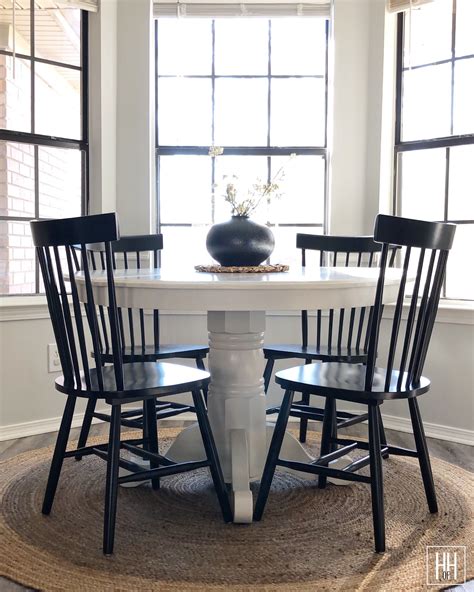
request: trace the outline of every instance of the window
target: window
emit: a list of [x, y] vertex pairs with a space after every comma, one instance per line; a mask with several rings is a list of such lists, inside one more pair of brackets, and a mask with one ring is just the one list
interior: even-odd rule
[[31, 238], [29, 223], [31, 219], [71, 217], [81, 215], [86, 209], [88, 147], [87, 142], [86, 77], [87, 13], [75, 8], [41, 8], [32, 0], [23, 0], [15, 3], [15, 10], [0, 7], [0, 295], [41, 293], [38, 265]]
[[415, 10], [399, 15], [397, 82], [397, 114], [395, 154], [396, 180], [395, 211], [402, 216], [452, 222], [458, 224], [454, 245], [449, 258], [443, 297], [454, 299], [474, 299], [474, 279], [470, 271], [472, 255], [474, 251], [474, 108], [474, 3], [470, 0], [437, 0]]
[[[282, 198], [260, 208], [253, 218], [271, 226], [277, 243], [271, 261], [288, 263], [292, 252], [297, 263], [296, 232], [324, 233], [326, 217], [326, 177], [327, 47], [328, 21], [324, 18], [240, 18], [214, 19], [180, 18], [158, 18], [156, 27], [157, 67], [157, 98], [156, 137], [158, 204], [158, 229], [164, 236], [163, 264], [189, 261], [189, 249], [182, 249], [183, 244], [193, 249], [192, 261], [196, 264], [209, 261], [204, 239], [211, 224], [229, 219], [230, 209], [219, 192], [223, 176], [235, 174], [251, 183], [259, 178], [265, 182], [270, 181], [281, 167], [285, 165], [284, 194]], [[208, 156], [209, 146], [224, 147], [223, 155], [214, 158]]]

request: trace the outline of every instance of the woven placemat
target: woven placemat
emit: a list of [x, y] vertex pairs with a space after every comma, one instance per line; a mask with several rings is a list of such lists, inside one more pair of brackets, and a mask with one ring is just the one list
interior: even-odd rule
[[195, 270], [199, 272], [218, 273], [264, 273], [287, 272], [289, 269], [289, 265], [279, 264], [272, 265], [244, 266], [232, 266], [210, 265], [199, 265], [195, 266]]
[[[426, 591], [426, 546], [431, 545], [467, 545], [467, 579], [473, 575], [474, 516], [474, 476], [469, 472], [440, 460], [432, 459], [439, 506], [438, 515], [429, 515], [417, 459], [392, 457], [383, 462], [387, 536], [387, 552], [381, 555], [374, 554], [370, 486], [362, 483], [318, 489], [316, 482], [280, 470], [276, 471], [263, 521], [249, 525], [223, 524], [208, 470], [204, 469], [163, 478], [160, 490], [154, 491], [147, 485], [135, 488], [119, 488], [115, 551], [112, 557], [103, 557], [101, 546], [106, 463], [97, 457], [88, 456], [78, 463], [72, 458], [65, 460], [52, 513], [47, 518], [41, 514], [41, 505], [52, 453], [52, 448], [24, 453], [0, 464], [0, 574], [33, 589], [48, 592], [238, 592], [377, 592]], [[167, 449], [179, 430], [160, 429], [160, 451]], [[319, 447], [319, 439], [310, 431], [307, 446], [314, 456]], [[252, 483], [254, 496], [259, 483]], [[90, 444], [105, 440], [91, 438]]]

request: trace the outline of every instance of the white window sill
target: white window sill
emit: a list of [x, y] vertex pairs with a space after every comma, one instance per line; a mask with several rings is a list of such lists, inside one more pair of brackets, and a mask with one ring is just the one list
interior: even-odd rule
[[[45, 295], [33, 295], [31, 296], [8, 296], [0, 297], [0, 322], [7, 321], [23, 321], [50, 318]], [[442, 323], [455, 324], [474, 325], [474, 301], [443, 300], [440, 304], [436, 321]], [[206, 314], [205, 312], [169, 311], [163, 311], [159, 313], [165, 316], [180, 315], [200, 316]], [[268, 317], [277, 317], [286, 316], [288, 317], [299, 316], [299, 311], [278, 311], [266, 313]], [[384, 317], [389, 318], [393, 318], [394, 305], [386, 305], [384, 309]], [[404, 305], [404, 312], [408, 311], [408, 305]]]
[[28, 296], [4, 296], [0, 297], [0, 322], [5, 321], [30, 320], [48, 318], [49, 314], [45, 295], [34, 295]]

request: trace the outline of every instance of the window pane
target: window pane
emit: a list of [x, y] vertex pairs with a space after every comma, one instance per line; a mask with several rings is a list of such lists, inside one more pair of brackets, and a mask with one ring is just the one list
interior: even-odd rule
[[284, 176], [280, 184], [283, 194], [281, 198], [273, 201], [270, 208], [270, 222], [275, 223], [324, 223], [324, 159], [319, 156], [297, 156], [289, 160], [288, 157], [272, 157], [272, 175], [277, 174], [279, 169], [283, 166]]
[[[30, 31], [30, 27], [31, 13], [29, 9], [16, 10], [15, 15], [15, 26], [13, 29], [13, 10], [6, 8], [0, 8], [0, 27], [3, 25], [11, 27], [8, 32], [4, 34], [6, 38], [2, 45], [2, 49], [13, 51], [13, 31], [15, 31], [15, 50], [17, 54], [30, 55], [31, 48], [30, 41], [31, 36]], [[12, 5], [11, 0], [8, 4]]]
[[268, 84], [267, 80], [257, 79], [217, 79], [215, 85], [215, 143], [219, 145], [250, 146], [267, 145], [267, 100]]
[[29, 222], [7, 221], [0, 221], [0, 294], [22, 294], [35, 292], [35, 253], [31, 237]]
[[39, 215], [43, 218], [59, 218], [79, 216], [81, 212], [81, 154], [79, 150], [38, 147], [39, 183]]
[[456, 44], [455, 55], [458, 56], [474, 54], [474, 37], [473, 33], [474, 13], [474, 3], [470, 0], [456, 0]]
[[211, 201], [212, 193], [211, 170], [211, 159], [207, 156], [160, 156], [160, 217], [162, 223], [211, 223]]
[[30, 144], [6, 142], [0, 142], [0, 216], [18, 216], [35, 217], [34, 192], [34, 147]]
[[206, 248], [206, 237], [209, 230], [209, 226], [177, 227], [169, 227], [165, 226], [160, 229], [163, 235], [163, 241], [164, 247], [161, 255], [162, 267], [179, 267], [183, 269], [191, 269], [196, 265], [213, 263], [213, 261]]
[[159, 144], [164, 145], [211, 145], [211, 111], [212, 105], [211, 94], [212, 88], [210, 80], [177, 78], [168, 79], [160, 78], [158, 86], [158, 112]]
[[325, 31], [326, 21], [322, 19], [283, 19], [273, 19], [271, 27], [271, 47], [272, 75], [325, 75], [325, 57], [326, 35]]
[[474, 220], [474, 145], [469, 145], [450, 148], [449, 187], [449, 204], [448, 219], [454, 220], [467, 219]]
[[[240, 202], [247, 198], [249, 188], [257, 182], [266, 182], [268, 177], [268, 169], [267, 158], [262, 156], [227, 156], [223, 155], [215, 159], [216, 164], [215, 169], [215, 179], [216, 185], [214, 193], [215, 211], [214, 222], [220, 222], [229, 219], [231, 212], [231, 206], [224, 199], [226, 185], [231, 182], [236, 185], [238, 192], [237, 197]], [[253, 220], [261, 222], [265, 222], [269, 219], [265, 200], [252, 215]]]
[[215, 71], [217, 75], [265, 75], [268, 71], [268, 19], [221, 19], [215, 21]]
[[457, 225], [453, 246], [448, 259], [448, 264], [446, 276], [446, 294], [447, 298], [458, 299], [474, 299], [474, 274], [472, 274], [472, 255], [474, 251], [474, 225], [467, 224]]
[[451, 55], [452, 0], [438, 0], [435, 2], [424, 5], [419, 8], [406, 13], [405, 41], [404, 52], [404, 67], [431, 63], [452, 57]]
[[54, 61], [79, 66], [81, 65], [80, 42], [81, 44], [81, 18], [79, 9], [43, 9], [37, 8], [35, 11], [35, 56]]
[[35, 128], [36, 133], [66, 138], [81, 139], [81, 94], [80, 71], [39, 63], [35, 64], [35, 115], [36, 119]]
[[458, 61], [455, 64], [454, 101], [454, 135], [460, 134], [474, 133], [474, 58]]
[[15, 75], [13, 75], [13, 58], [0, 54], [0, 128], [16, 131], [31, 132], [31, 70], [29, 61], [15, 58]]
[[273, 79], [271, 83], [271, 145], [284, 146], [324, 146], [325, 98], [325, 84], [323, 79]]
[[417, 139], [418, 140], [450, 135], [451, 78], [451, 64], [444, 64], [404, 72], [403, 81], [402, 137], [404, 141]]
[[446, 160], [446, 148], [439, 149], [423, 150], [403, 153], [400, 155], [399, 168], [401, 175], [401, 215], [409, 218], [431, 220], [444, 220]]
[[[275, 238], [275, 248], [270, 258], [271, 264], [286, 264], [290, 266], [290, 269], [296, 269], [301, 267], [301, 250], [296, 248], [296, 233], [317, 234], [323, 234], [323, 229], [316, 227], [282, 227], [276, 226], [271, 228]], [[306, 265], [314, 268], [318, 266], [317, 256], [315, 252], [307, 251], [306, 256]]]
[[158, 71], [160, 75], [211, 75], [212, 46], [211, 20], [186, 18], [174, 19], [169, 19], [158, 19]]

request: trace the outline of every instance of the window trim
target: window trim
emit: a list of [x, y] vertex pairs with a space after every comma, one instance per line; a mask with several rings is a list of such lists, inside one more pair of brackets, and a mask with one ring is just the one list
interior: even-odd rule
[[[49, 147], [80, 150], [81, 156], [81, 215], [87, 215], [89, 208], [89, 117], [88, 109], [89, 97], [89, 54], [88, 49], [89, 41], [88, 14], [87, 10], [81, 10], [81, 65], [70, 64], [46, 59], [35, 56], [35, 11], [40, 10], [35, 7], [35, 0], [30, 0], [30, 55], [15, 53], [15, 58], [29, 60], [31, 71], [31, 132], [24, 132], [0, 128], [0, 141], [20, 143], [26, 143], [34, 146], [34, 163], [35, 169], [34, 190], [35, 216], [6, 216], [0, 215], [0, 221], [27, 222], [40, 218], [39, 211], [38, 147]], [[72, 69], [81, 72], [81, 139], [65, 138], [35, 133], [35, 63], [40, 63]], [[35, 292], [28, 294], [1, 294], [0, 298], [24, 298], [42, 296], [39, 290], [40, 282], [39, 263], [35, 254]], [[0, 49], [0, 54], [13, 57], [13, 51]]]

